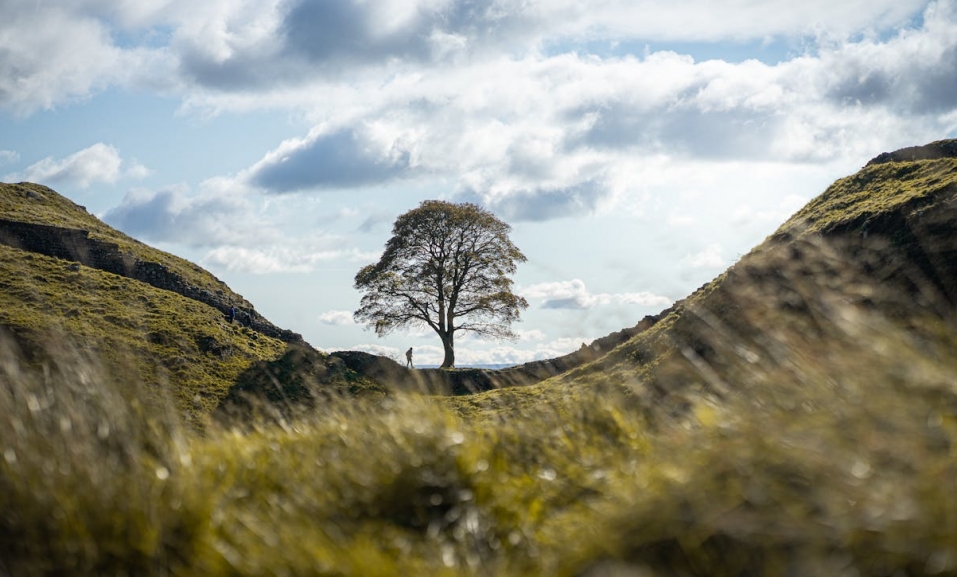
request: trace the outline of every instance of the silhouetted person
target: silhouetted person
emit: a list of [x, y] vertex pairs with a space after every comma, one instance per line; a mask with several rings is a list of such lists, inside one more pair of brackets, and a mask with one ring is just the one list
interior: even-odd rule
[[227, 318], [230, 323], [231, 323], [235, 320], [236, 314], [234, 306], [230, 306]]
[[405, 354], [407, 359], [407, 368], [413, 368], [414, 370], [413, 360], [412, 362], [413, 350], [411, 346], [406, 352]]

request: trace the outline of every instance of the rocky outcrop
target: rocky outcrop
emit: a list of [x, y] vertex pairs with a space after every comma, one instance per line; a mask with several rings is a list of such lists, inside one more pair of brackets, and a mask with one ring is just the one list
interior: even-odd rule
[[[167, 266], [162, 264], [138, 259], [131, 254], [122, 252], [118, 244], [91, 238], [86, 230], [68, 228], [0, 219], [0, 243], [20, 249], [70, 261], [86, 266], [140, 281], [160, 289], [170, 291], [211, 306], [226, 315], [233, 304], [231, 296], [224, 291], [214, 291], [188, 283], [185, 279]], [[288, 342], [303, 342], [301, 335], [275, 326], [250, 307], [237, 312], [237, 321], [262, 334]]]

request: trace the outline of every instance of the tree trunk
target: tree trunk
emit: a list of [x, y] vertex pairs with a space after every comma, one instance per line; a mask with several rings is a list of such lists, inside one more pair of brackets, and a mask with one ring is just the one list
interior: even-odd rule
[[440, 335], [444, 350], [444, 359], [441, 368], [454, 368], [454, 359], [453, 336], [451, 332], [447, 334]]

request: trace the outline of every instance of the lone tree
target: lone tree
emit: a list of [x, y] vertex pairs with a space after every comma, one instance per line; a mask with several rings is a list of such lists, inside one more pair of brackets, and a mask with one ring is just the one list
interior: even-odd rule
[[399, 328], [425, 324], [437, 333], [443, 343], [444, 355], [442, 368], [454, 368], [454, 336], [457, 331], [469, 331], [481, 337], [511, 339], [517, 338], [510, 326], [528, 305], [525, 299], [513, 293], [510, 275], [515, 273], [517, 263], [528, 260], [508, 237], [511, 227], [483, 208], [471, 203], [460, 204], [431, 200], [399, 216], [394, 223], [392, 233], [378, 262], [364, 267], [356, 274], [354, 287], [365, 293], [354, 316], [357, 322], [368, 324], [381, 337]]

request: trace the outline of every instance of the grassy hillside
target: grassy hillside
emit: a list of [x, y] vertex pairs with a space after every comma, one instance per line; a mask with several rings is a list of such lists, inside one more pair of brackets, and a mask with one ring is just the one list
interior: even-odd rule
[[[0, 329], [12, 336], [32, 367], [49, 367], [49, 343], [75, 347], [98, 365], [102, 374], [146, 384], [166, 396], [192, 426], [199, 426], [226, 400], [242, 400], [241, 390], [254, 395], [271, 388], [257, 383], [270, 381], [273, 365], [288, 357], [287, 344], [237, 322], [229, 323], [215, 306], [117, 274], [0, 243]], [[218, 300], [251, 310], [253, 306], [208, 272], [187, 261], [145, 245], [109, 227], [66, 198], [39, 184], [0, 184], [0, 218], [9, 221], [89, 231], [90, 237], [118, 244], [120, 251], [142, 262], [158, 263], [184, 280], [184, 284], [205, 289]], [[335, 359], [311, 349], [306, 343], [295, 343], [294, 350], [309, 350], [308, 374], [296, 375], [299, 394], [320, 385], [332, 388], [366, 387], [365, 382]]]
[[257, 360], [278, 358], [286, 348], [286, 343], [256, 333], [236, 323], [229, 324], [218, 310], [168, 291], [159, 290], [137, 281], [86, 267], [74, 267], [64, 261], [0, 245], [0, 325], [17, 335], [22, 346], [35, 355], [37, 364], [44, 362], [42, 352], [46, 343], [67, 340], [75, 343], [104, 364], [107, 371], [170, 389], [178, 407], [193, 418], [208, 413], [216, 407], [242, 372]]
[[144, 244], [110, 227], [78, 205], [47, 187], [32, 183], [7, 184], [0, 182], [0, 215], [5, 219], [23, 222], [88, 230], [91, 237], [119, 244], [121, 251], [131, 254], [141, 260], [162, 264], [174, 271], [192, 285], [205, 288], [211, 292], [222, 291], [239, 307], [248, 308], [252, 305], [242, 297], [231, 290], [221, 281], [197, 265]]
[[794, 353], [811, 358], [839, 355], [862, 360], [874, 354], [871, 338], [848, 338], [849, 331], [867, 335], [890, 331], [919, 336], [935, 348], [943, 348], [955, 329], [953, 311], [957, 296], [957, 157], [926, 160], [872, 164], [852, 176], [839, 180], [795, 215], [774, 234], [722, 274], [675, 305], [667, 315], [608, 354], [526, 390], [493, 391], [473, 398], [452, 401], [464, 412], [515, 404], [579, 387], [609, 387], [638, 400], [646, 412], [664, 416], [682, 412], [692, 405], [687, 398], [724, 397], [740, 377], [750, 381], [754, 373], [792, 370]]
[[[0, 574], [163, 575], [748, 575], [957, 575], [957, 324], [953, 292], [957, 222], [953, 160], [920, 155], [871, 166], [833, 186], [742, 260], [606, 355], [543, 383], [448, 399], [402, 394], [358, 399], [330, 396], [295, 418], [213, 425], [198, 436], [183, 425], [179, 412], [157, 399], [150, 382], [99, 370], [97, 356], [48, 340], [46, 368], [31, 366], [6, 339], [0, 341], [0, 472]], [[287, 384], [280, 360], [272, 373], [277, 389]]]
[[133, 383], [105, 379], [70, 350], [57, 354], [53, 380], [22, 371], [6, 350], [0, 359], [1, 376], [14, 386], [0, 389], [0, 509], [0, 571], [9, 574], [275, 575], [947, 575], [956, 572], [957, 409], [952, 378], [957, 370], [954, 342], [931, 357], [902, 332], [886, 332], [868, 358], [802, 357], [809, 349], [790, 351], [795, 373], [759, 374], [733, 383], [749, 392], [717, 402], [701, 396], [681, 418], [648, 420], [632, 398], [607, 392], [565, 390], [509, 414], [464, 419], [421, 397], [394, 396], [390, 403], [329, 402], [311, 418], [244, 430], [210, 430], [201, 438], [183, 431], [175, 413], [158, 406]]

